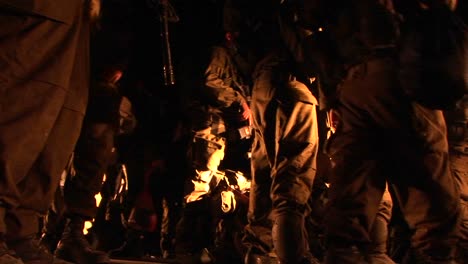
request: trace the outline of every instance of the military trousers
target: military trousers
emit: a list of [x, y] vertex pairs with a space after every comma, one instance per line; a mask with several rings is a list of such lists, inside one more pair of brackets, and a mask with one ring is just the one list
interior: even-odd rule
[[46, 213], [52, 201], [62, 173], [72, 152], [79, 135], [87, 102], [89, 74], [89, 25], [83, 18], [82, 1], [71, 1], [67, 4], [72, 16], [71, 21], [60, 21], [23, 10], [10, 8], [0, 3], [0, 201], [6, 209], [5, 225], [0, 223], [2, 233], [6, 233], [7, 239], [16, 239], [38, 233], [38, 215]]

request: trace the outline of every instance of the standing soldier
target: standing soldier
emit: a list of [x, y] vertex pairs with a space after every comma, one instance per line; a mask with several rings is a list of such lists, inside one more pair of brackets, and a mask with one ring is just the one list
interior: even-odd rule
[[0, 173], [0, 263], [8, 264], [37, 263], [68, 263], [54, 257], [47, 251], [40, 247], [36, 237], [39, 231], [39, 216], [46, 213], [52, 201], [62, 173], [73, 150], [80, 132], [87, 102], [89, 86], [89, 1], [79, 0], [60, 1], [44, 0], [0, 0]]

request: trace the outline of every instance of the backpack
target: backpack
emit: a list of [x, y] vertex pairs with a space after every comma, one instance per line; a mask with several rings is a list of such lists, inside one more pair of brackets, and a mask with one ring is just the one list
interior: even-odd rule
[[400, 33], [398, 54], [400, 62], [399, 77], [401, 84], [410, 97], [422, 105], [432, 109], [444, 110], [453, 108], [458, 100], [462, 98], [467, 91], [467, 81], [468, 77], [467, 68], [468, 58], [467, 49], [467, 27], [463, 20], [446, 6], [441, 4], [425, 9], [419, 8], [414, 14], [406, 15], [400, 27]]

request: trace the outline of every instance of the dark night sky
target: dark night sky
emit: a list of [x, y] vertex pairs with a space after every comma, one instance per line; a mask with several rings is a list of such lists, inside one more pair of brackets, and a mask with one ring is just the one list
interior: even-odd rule
[[194, 79], [198, 72], [200, 59], [206, 54], [210, 45], [220, 35], [221, 1], [207, 0], [170, 0], [179, 18], [179, 22], [169, 23], [169, 36], [171, 43], [171, 51], [175, 75], [176, 85], [167, 87], [163, 83], [163, 68], [159, 13], [151, 6], [153, 0], [103, 0], [101, 27], [99, 31], [93, 35], [91, 56], [93, 69], [98, 69], [103, 65], [121, 63], [127, 65], [127, 70], [121, 83], [124, 93], [133, 103], [139, 123], [146, 134], [151, 138], [154, 131], [153, 126], [160, 126], [163, 118], [167, 117], [165, 112], [174, 109], [174, 104], [184, 104], [189, 100], [190, 92], [194, 90]]
[[[225, 0], [169, 0], [179, 17], [179, 21], [175, 23], [170, 23], [169, 33], [176, 83], [175, 87], [165, 87], [163, 80], [163, 69], [159, 13], [152, 7], [159, 0], [103, 0], [101, 29], [93, 38], [92, 60], [95, 67], [103, 64], [114, 63], [124, 63], [129, 66], [125, 76], [129, 90], [129, 95], [134, 97], [139, 107], [147, 105], [152, 105], [151, 98], [159, 99], [174, 95], [181, 95], [188, 96], [194, 85], [194, 80], [199, 72], [196, 68], [201, 68], [199, 65], [211, 44], [218, 39], [222, 31], [222, 6]], [[467, 0], [459, 1], [459, 14], [467, 14]], [[138, 100], [144, 97], [146, 101], [140, 105]], [[137, 90], [138, 83], [143, 84], [142, 90]], [[261, 2], [261, 0], [246, 0], [250, 5], [250, 1]], [[463, 15], [465, 22], [467, 16]], [[141, 112], [147, 112], [144, 108]]]
[[[152, 79], [151, 82], [160, 82], [162, 77], [162, 55], [159, 13], [152, 6], [153, 0], [103, 0], [103, 15], [101, 23], [101, 30], [95, 35], [93, 43], [93, 60], [95, 65], [102, 63], [126, 63], [130, 66], [129, 70], [134, 70], [148, 78]], [[179, 22], [169, 23], [169, 36], [171, 43], [171, 50], [174, 66], [179, 70], [178, 66], [192, 56], [200, 55], [200, 50], [208, 47], [216, 35], [220, 33], [220, 19], [221, 13], [220, 1], [200, 0], [176, 0], [171, 2], [179, 18]]]

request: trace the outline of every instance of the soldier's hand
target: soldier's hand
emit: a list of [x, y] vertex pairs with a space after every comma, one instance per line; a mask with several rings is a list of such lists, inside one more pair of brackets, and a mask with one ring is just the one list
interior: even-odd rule
[[249, 125], [251, 125], [251, 112], [250, 108], [246, 102], [244, 102], [241, 104], [242, 110], [242, 121], [249, 121]]

